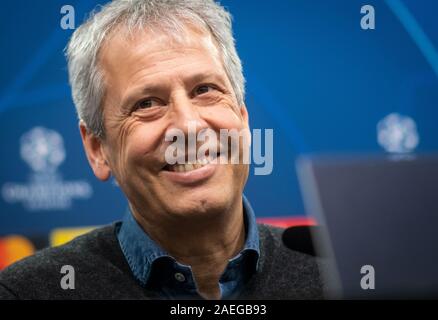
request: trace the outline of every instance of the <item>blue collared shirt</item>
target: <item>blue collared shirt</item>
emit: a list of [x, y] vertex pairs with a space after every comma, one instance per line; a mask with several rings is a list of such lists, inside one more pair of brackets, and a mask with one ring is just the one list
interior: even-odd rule
[[[173, 299], [178, 298], [201, 299], [190, 266], [179, 263], [146, 234], [133, 217], [129, 209], [122, 222], [118, 224], [116, 231], [119, 243], [126, 259], [135, 277], [144, 288], [155, 290], [163, 298]], [[254, 212], [245, 196], [243, 196], [243, 210], [246, 234], [246, 239], [243, 249], [234, 257], [230, 259], [226, 268], [219, 281], [219, 285], [222, 299], [231, 299], [240, 293], [251, 276], [256, 272], [260, 253], [259, 248], [259, 235]]]

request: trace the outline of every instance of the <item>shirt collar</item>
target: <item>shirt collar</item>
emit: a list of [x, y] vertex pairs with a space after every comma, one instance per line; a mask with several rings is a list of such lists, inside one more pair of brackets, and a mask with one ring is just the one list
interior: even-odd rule
[[[133, 216], [131, 210], [127, 211], [121, 224], [118, 228], [117, 235], [118, 240], [123, 253], [135, 277], [142, 285], [146, 285], [151, 274], [152, 267], [155, 261], [160, 258], [165, 257], [176, 262], [174, 258], [172, 257], [144, 232]], [[253, 251], [256, 255], [255, 267], [257, 270], [258, 262], [258, 258], [260, 255], [258, 229], [254, 212], [247, 198], [243, 194], [243, 210], [246, 229], [246, 237], [245, 244], [241, 252], [228, 261], [232, 262], [244, 252]]]

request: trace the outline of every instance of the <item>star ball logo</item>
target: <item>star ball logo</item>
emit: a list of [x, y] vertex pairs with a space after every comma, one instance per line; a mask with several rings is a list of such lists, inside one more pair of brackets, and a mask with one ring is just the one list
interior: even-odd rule
[[377, 137], [379, 145], [388, 153], [397, 154], [406, 154], [414, 151], [418, 145], [420, 140], [415, 121], [411, 117], [395, 113], [391, 113], [378, 122], [377, 127]]
[[87, 199], [91, 197], [92, 193], [92, 187], [87, 181], [81, 180], [65, 181], [59, 171], [59, 166], [66, 160], [66, 153], [62, 136], [56, 131], [42, 127], [35, 127], [23, 134], [20, 139], [20, 155], [22, 159], [29, 167], [31, 171], [27, 182], [22, 183], [14, 182], [7, 182], [2, 187], [2, 196], [5, 202], [12, 204], [21, 203], [28, 211], [47, 210], [66, 210], [71, 208], [74, 199]]
[[55, 172], [60, 164], [65, 160], [65, 152], [63, 140], [60, 134], [55, 131], [46, 129], [41, 127], [36, 127], [21, 136], [20, 143], [21, 147], [20, 152], [21, 157], [29, 166], [34, 172]]

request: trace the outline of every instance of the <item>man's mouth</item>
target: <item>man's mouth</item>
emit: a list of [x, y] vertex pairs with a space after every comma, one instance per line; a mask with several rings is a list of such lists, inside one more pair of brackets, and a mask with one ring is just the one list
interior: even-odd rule
[[203, 167], [211, 163], [211, 159], [204, 158], [202, 159], [198, 159], [195, 163], [179, 164], [177, 163], [173, 165], [166, 165], [163, 169], [168, 171], [177, 172], [186, 172], [195, 170]]
[[219, 163], [219, 159], [215, 159], [218, 161], [213, 161], [212, 157], [204, 157], [206, 158], [199, 159], [193, 163], [176, 164], [172, 165], [166, 165], [161, 172], [163, 176], [170, 181], [174, 183], [190, 186], [192, 186], [208, 179], [213, 176], [219, 166], [214, 163]]

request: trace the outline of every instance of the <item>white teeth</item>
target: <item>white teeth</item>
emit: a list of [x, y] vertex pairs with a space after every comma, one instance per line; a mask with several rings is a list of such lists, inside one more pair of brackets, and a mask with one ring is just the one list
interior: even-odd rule
[[196, 163], [194, 164], [177, 164], [170, 166], [170, 171], [181, 172], [186, 172], [201, 168], [202, 167], [209, 163], [209, 161], [205, 158], [203, 159], [198, 159]]

